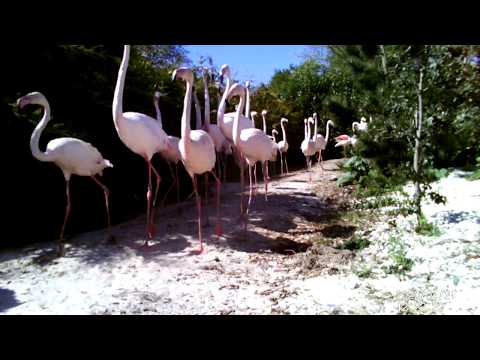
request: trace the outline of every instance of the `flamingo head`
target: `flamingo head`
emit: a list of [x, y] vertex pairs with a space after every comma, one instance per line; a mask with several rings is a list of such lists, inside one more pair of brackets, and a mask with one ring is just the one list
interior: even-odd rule
[[288, 123], [288, 119], [284, 118], [281, 118], [281, 123], [285, 122]]
[[220, 82], [224, 83], [223, 82], [223, 77], [230, 77], [230, 72], [231, 74], [230, 68], [228, 64], [225, 64], [221, 66], [220, 73]]
[[317, 114], [315, 111], [313, 114], [313, 118], [317, 118]]
[[314, 121], [313, 117], [309, 117], [308, 120], [308, 122], [313, 124], [314, 122]]
[[256, 116], [257, 116], [258, 113], [255, 111], [251, 111], [250, 115], [251, 115], [252, 118]]
[[246, 81], [245, 84], [246, 89], [249, 89], [251, 85], [251, 82], [250, 81]]
[[262, 110], [262, 114], [261, 112], [262, 116], [266, 116], [268, 112], [266, 111], [268, 110]]
[[272, 132], [272, 137], [274, 135], [278, 135], [278, 131], [275, 129], [273, 129]]
[[327, 122], [327, 126], [329, 126], [329, 125], [333, 127], [335, 126], [334, 122], [332, 120], [328, 120]]
[[192, 84], [193, 82], [193, 72], [190, 68], [186, 67], [181, 67], [173, 71], [172, 76], [172, 80], [176, 80], [178, 78], [183, 80]]
[[239, 96], [244, 95], [245, 91], [245, 87], [239, 83], [235, 83], [229, 90], [227, 95], [227, 99], [230, 99], [235, 96]]
[[366, 122], [367, 121], [365, 117], [361, 117], [361, 122]]
[[39, 92], [32, 92], [22, 97], [17, 100], [17, 106], [21, 109], [25, 107], [25, 106], [29, 104], [33, 104], [45, 106], [47, 103], [47, 101], [44, 95]]
[[305, 126], [306, 125], [308, 120], [305, 118], [304, 121]]
[[154, 94], [154, 98], [156, 99], [160, 99], [161, 95], [162, 94], [158, 91], [157, 90]]

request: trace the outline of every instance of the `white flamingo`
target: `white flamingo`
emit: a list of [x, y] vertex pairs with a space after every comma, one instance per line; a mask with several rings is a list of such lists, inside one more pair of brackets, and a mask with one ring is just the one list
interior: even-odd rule
[[196, 175], [200, 175], [206, 173], [211, 172], [217, 183], [217, 220], [216, 233], [219, 238], [222, 232], [220, 217], [220, 180], [215, 174], [214, 170], [216, 158], [215, 155], [215, 147], [212, 138], [203, 130], [191, 130], [190, 125], [191, 102], [193, 83], [193, 73], [191, 69], [183, 67], [174, 71], [172, 77], [173, 81], [177, 78], [184, 80], [186, 83], [186, 89], [181, 124], [181, 137], [179, 147], [182, 161], [186, 170], [191, 177], [196, 198], [198, 213], [198, 227], [200, 246], [198, 251], [200, 254], [203, 250], [201, 218], [201, 203], [198, 190]]
[[229, 143], [217, 124], [210, 124], [210, 98], [208, 88], [208, 70], [206, 67], [203, 72], [204, 88], [205, 95], [204, 122], [204, 129], [210, 136], [214, 142], [215, 150], [217, 154], [217, 158], [220, 160], [218, 166], [219, 170], [221, 167], [221, 163], [226, 159], [223, 159], [223, 155], [227, 155], [231, 154], [231, 147]]
[[[329, 126], [334, 126], [334, 122], [332, 120], [328, 120], [326, 124], [326, 134], [324, 138], [323, 135], [319, 134], [314, 134], [314, 137], [316, 149], [319, 153], [318, 158], [318, 162], [322, 167], [323, 160], [322, 155], [322, 151], [325, 150], [328, 143], [329, 137]], [[317, 113], [313, 114], [314, 119], [317, 119]]]
[[276, 129], [272, 129], [272, 137], [271, 135], [272, 143], [272, 151], [271, 156], [269, 160], [269, 164], [271, 162], [273, 166], [274, 171], [275, 169], [275, 163], [277, 159], [277, 155], [279, 151], [278, 144], [276, 141], [276, 135], [278, 135], [278, 131]]
[[148, 237], [143, 245], [148, 247], [148, 238], [153, 239], [155, 232], [155, 227], [153, 222], [152, 199], [151, 171], [156, 175], [157, 185], [153, 203], [153, 207], [155, 207], [161, 177], [152, 165], [151, 160], [154, 154], [158, 152], [162, 152], [170, 147], [168, 136], [163, 130], [157, 120], [144, 114], [135, 112], [123, 112], [123, 96], [126, 74], [128, 67], [130, 52], [130, 46], [125, 44], [122, 61], [120, 65], [118, 76], [113, 99], [112, 112], [114, 124], [119, 137], [124, 144], [133, 152], [143, 157], [147, 163], [148, 167], [147, 211], [147, 233]]
[[114, 242], [111, 229], [109, 206], [109, 192], [106, 186], [101, 183], [94, 175], [102, 175], [103, 169], [113, 166], [109, 160], [104, 159], [98, 150], [89, 143], [83, 141], [75, 138], [65, 137], [52, 140], [47, 144], [46, 152], [42, 152], [39, 147], [39, 141], [41, 134], [51, 119], [49, 103], [44, 95], [38, 92], [32, 92], [22, 97], [17, 100], [17, 106], [21, 109], [30, 104], [41, 105], [44, 109], [44, 113], [42, 118], [34, 130], [31, 137], [30, 144], [32, 155], [38, 160], [44, 162], [53, 162], [62, 170], [66, 184], [66, 193], [67, 201], [64, 219], [57, 245], [57, 250], [58, 256], [63, 256], [65, 251], [63, 240], [65, 227], [69, 216], [71, 205], [69, 187], [71, 175], [86, 176], [90, 176], [104, 191], [107, 216], [109, 237], [107, 242]]
[[267, 110], [262, 110], [262, 114], [261, 112], [263, 123], [263, 131], [266, 135], [267, 131], [266, 120], [266, 115], [268, 114]]
[[307, 122], [307, 119], [304, 120], [305, 126], [305, 134], [306, 136], [304, 140], [301, 144], [301, 148], [302, 152], [306, 158], [307, 170], [309, 173], [309, 181], [311, 181], [311, 158], [315, 153], [315, 143], [311, 138], [311, 132], [310, 123], [313, 123], [314, 121], [312, 117], [310, 117]]
[[283, 169], [283, 160], [285, 163], [285, 167], [287, 175], [288, 173], [287, 153], [289, 146], [287, 139], [286, 132], [284, 123], [288, 123], [288, 119], [284, 118], [282, 118], [280, 122], [282, 130], [282, 134], [283, 138], [278, 144], [278, 148], [280, 153], [281, 167], [281, 172], [282, 176], [284, 174]]
[[259, 114], [255, 111], [251, 111], [250, 113], [252, 125], [252, 127], [256, 128], [254, 127], [256, 127], [255, 124], [255, 117]]
[[247, 117], [248, 118], [250, 114], [250, 85], [251, 85], [250, 81], [246, 81], [245, 85], [246, 93], [246, 100], [245, 117]]
[[[365, 117], [362, 117], [360, 123], [358, 122], [353, 122], [352, 125], [352, 129], [354, 133], [355, 131], [355, 127], [357, 127], [357, 130], [360, 131], [367, 131], [368, 129], [368, 125], [367, 121]], [[371, 116], [370, 118], [370, 123], [371, 121]]]
[[[234, 143], [233, 134], [233, 125], [234, 119], [236, 112], [225, 113], [225, 108], [227, 97], [227, 93], [230, 87], [231, 83], [231, 74], [230, 69], [228, 65], [223, 65], [221, 68], [221, 79], [226, 78], [226, 86], [219, 107], [217, 114], [217, 124], [220, 128], [225, 137], [231, 142]], [[240, 132], [245, 129], [252, 128], [252, 121], [243, 115], [240, 115], [239, 122], [239, 128]]]
[[[179, 152], [178, 144], [180, 139], [177, 137], [168, 135], [169, 146], [160, 152], [161, 157], [167, 162], [173, 181], [170, 187], [165, 194], [161, 202], [163, 204], [172, 188], [176, 185], [177, 195], [177, 203], [179, 203], [180, 199], [179, 183], [178, 168], [178, 164], [181, 159], [180, 150]], [[156, 117], [159, 124], [163, 129], [163, 124], [162, 120], [161, 113], [159, 106], [159, 101], [161, 94], [157, 91], [154, 95], [154, 104], [156, 112]], [[175, 167], [175, 174], [173, 170], [172, 163]]]
[[[263, 169], [265, 188], [265, 198], [267, 201], [268, 183], [266, 166], [268, 160], [271, 156], [272, 150], [272, 140], [260, 130], [255, 128], [241, 129], [240, 126], [240, 122], [241, 114], [244, 108], [245, 100], [245, 88], [239, 83], [235, 84], [229, 89], [227, 97], [229, 99], [235, 96], [239, 96], [240, 100], [238, 109], [234, 118], [233, 129], [233, 140], [236, 147], [244, 156], [249, 167], [250, 191], [249, 200], [246, 213], [248, 216], [248, 212], [252, 197], [253, 190], [252, 177], [252, 168], [258, 160], [263, 164]], [[241, 169], [242, 197], [241, 201], [243, 204], [243, 169]]]

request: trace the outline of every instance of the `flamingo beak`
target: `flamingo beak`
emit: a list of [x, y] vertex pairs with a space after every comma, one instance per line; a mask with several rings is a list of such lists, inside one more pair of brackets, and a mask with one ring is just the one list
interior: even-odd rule
[[172, 74], [172, 81], [175, 81], [176, 80], [176, 76], [177, 70], [174, 70]]

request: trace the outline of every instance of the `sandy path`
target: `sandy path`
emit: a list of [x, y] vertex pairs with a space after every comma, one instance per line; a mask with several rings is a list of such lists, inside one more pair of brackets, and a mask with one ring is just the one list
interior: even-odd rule
[[296, 292], [289, 285], [290, 281], [298, 278], [297, 257], [310, 246], [309, 240], [317, 232], [322, 208], [328, 207], [331, 201], [316, 197], [313, 189], [323, 184], [332, 186], [337, 175], [335, 161], [325, 162], [326, 172], [316, 168], [312, 183], [308, 183], [308, 176], [304, 171], [296, 172], [282, 178], [277, 178], [270, 182], [268, 203], [264, 200], [263, 184], [259, 184], [258, 195], [252, 205], [248, 228], [246, 233], [238, 222], [239, 204], [238, 183], [227, 184], [222, 190], [222, 214], [224, 234], [218, 241], [213, 233], [215, 223], [214, 208], [210, 207], [210, 226], [205, 227], [206, 252], [199, 256], [191, 253], [197, 246], [196, 209], [192, 201], [178, 207], [173, 206], [158, 211], [157, 234], [149, 250], [136, 248], [144, 241], [144, 216], [113, 228], [120, 245], [110, 246], [104, 244], [104, 231], [98, 231], [79, 235], [67, 245], [67, 256], [41, 266], [33, 261], [50, 248], [52, 244], [33, 246], [20, 250], [0, 253], [0, 313], [13, 314], [265, 314], [286, 312], [277, 306], [279, 301]]

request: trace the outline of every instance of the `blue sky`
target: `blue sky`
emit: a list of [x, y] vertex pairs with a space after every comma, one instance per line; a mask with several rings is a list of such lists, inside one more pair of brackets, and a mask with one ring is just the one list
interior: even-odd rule
[[220, 66], [224, 64], [230, 65], [234, 78], [240, 81], [253, 80], [253, 85], [258, 85], [262, 82], [266, 83], [270, 80], [276, 69], [280, 70], [286, 68], [291, 64], [296, 65], [302, 63], [303, 59], [302, 55], [308, 52], [308, 47], [300, 45], [186, 45], [185, 47], [188, 52], [188, 56], [196, 65], [200, 56], [205, 56], [210, 55], [213, 59], [215, 65]]

